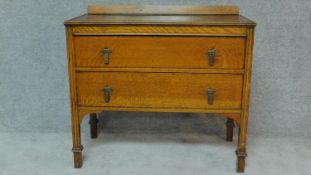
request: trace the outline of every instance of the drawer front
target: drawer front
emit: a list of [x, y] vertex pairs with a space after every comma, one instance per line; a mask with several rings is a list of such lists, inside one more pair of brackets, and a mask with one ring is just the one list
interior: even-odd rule
[[235, 69], [240, 69], [244, 68], [244, 61], [245, 39], [240, 37], [208, 37], [184, 36], [180, 37], [172, 36], [158, 36], [154, 37], [150, 36], [77, 36], [74, 38], [75, 46], [76, 66], [80, 67], [96, 67], [119, 68], [192, 68], [197, 69], [212, 68]]
[[81, 72], [77, 74], [77, 82], [78, 104], [80, 106], [99, 106], [122, 107], [144, 107], [179, 108], [197, 108], [195, 109], [216, 108], [220, 109], [227, 108], [240, 108], [241, 104], [242, 83], [243, 81], [242, 75], [218, 74], [199, 74], [177, 73], [137, 73], [115, 72], [99, 72], [95, 73], [85, 72]]

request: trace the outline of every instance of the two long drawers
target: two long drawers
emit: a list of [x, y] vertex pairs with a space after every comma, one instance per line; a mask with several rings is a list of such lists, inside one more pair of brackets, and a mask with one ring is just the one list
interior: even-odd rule
[[[76, 74], [77, 90], [77, 100], [79, 106], [90, 107], [106, 107], [173, 108], [219, 109], [241, 109], [241, 103], [243, 80], [243, 75], [226, 73], [220, 72], [228, 70], [244, 70], [245, 44], [245, 38], [241, 37], [215, 37], [181, 36], [76, 36], [74, 39], [74, 44], [77, 75]], [[218, 70], [218, 73], [199, 73], [194, 70]], [[147, 68], [149, 68], [147, 72], [142, 71]]]

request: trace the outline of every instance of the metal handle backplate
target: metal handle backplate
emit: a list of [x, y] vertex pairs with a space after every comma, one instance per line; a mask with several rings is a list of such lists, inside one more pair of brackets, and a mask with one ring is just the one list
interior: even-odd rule
[[109, 63], [109, 57], [111, 52], [112, 54], [112, 52], [109, 48], [105, 47], [102, 51], [104, 59], [104, 64], [108, 65]]
[[112, 89], [110, 86], [105, 86], [103, 89], [104, 99], [105, 103], [111, 102], [110, 101], [111, 97], [111, 93]]
[[208, 88], [207, 92], [208, 100], [208, 104], [210, 104], [210, 105], [214, 103], [214, 95], [216, 91], [216, 90], [212, 88]]
[[208, 53], [209, 61], [209, 65], [212, 66], [215, 64], [215, 58], [216, 52], [214, 48], [213, 48], [209, 50]]

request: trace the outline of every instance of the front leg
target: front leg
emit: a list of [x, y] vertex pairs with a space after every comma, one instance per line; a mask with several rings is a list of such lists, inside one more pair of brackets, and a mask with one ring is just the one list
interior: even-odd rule
[[237, 172], [244, 172], [245, 168], [245, 159], [247, 155], [246, 149], [247, 133], [248, 118], [249, 112], [249, 105], [250, 89], [251, 79], [252, 59], [252, 53], [254, 38], [254, 28], [249, 28], [247, 32], [246, 48], [245, 65], [244, 83], [243, 87], [242, 106], [242, 110], [239, 127], [239, 134], [238, 145], [236, 153], [237, 153]]

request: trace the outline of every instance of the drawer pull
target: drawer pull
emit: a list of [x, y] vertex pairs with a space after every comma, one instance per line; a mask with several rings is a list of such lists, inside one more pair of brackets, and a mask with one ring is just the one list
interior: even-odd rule
[[111, 96], [110, 98], [111, 94], [112, 88], [108, 86], [105, 86], [103, 90], [104, 95], [104, 99], [105, 103], [111, 102], [110, 101]]
[[214, 95], [216, 91], [216, 90], [212, 88], [208, 88], [207, 92], [208, 100], [208, 104], [212, 105], [214, 101]]
[[209, 61], [209, 65], [212, 66], [214, 65], [215, 61], [215, 55], [216, 53], [214, 48], [213, 48], [208, 51]]
[[107, 65], [109, 64], [109, 57], [111, 52], [112, 54], [112, 52], [109, 48], [105, 47], [102, 51], [104, 58], [104, 64]]

